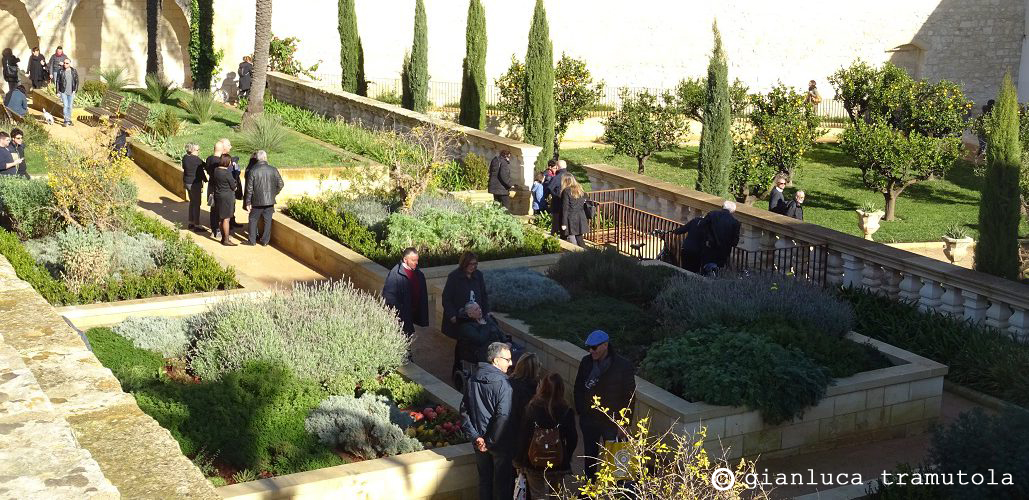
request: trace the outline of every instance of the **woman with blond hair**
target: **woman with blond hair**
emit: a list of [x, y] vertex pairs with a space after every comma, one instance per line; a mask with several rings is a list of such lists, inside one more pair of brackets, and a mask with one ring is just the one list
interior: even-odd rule
[[589, 221], [585, 213], [584, 205], [586, 201], [585, 192], [573, 175], [564, 175], [561, 181], [561, 193], [560, 197], [561, 209], [561, 234], [566, 240], [579, 246], [585, 248], [583, 235], [589, 231]]

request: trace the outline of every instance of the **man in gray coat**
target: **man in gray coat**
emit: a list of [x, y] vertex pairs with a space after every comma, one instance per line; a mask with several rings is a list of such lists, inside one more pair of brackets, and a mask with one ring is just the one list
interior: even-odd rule
[[478, 362], [475, 372], [468, 381], [461, 404], [462, 428], [473, 444], [478, 471], [480, 500], [509, 499], [513, 496], [514, 472], [512, 464], [515, 444], [508, 442], [511, 433], [505, 431], [512, 411], [513, 391], [506, 374], [513, 362], [510, 345], [500, 342], [494, 342], [487, 347], [487, 362]]
[[254, 154], [257, 162], [245, 172], [246, 189], [244, 199], [244, 209], [249, 211], [249, 225], [248, 240], [245, 244], [252, 246], [257, 243], [259, 221], [263, 216], [264, 222], [260, 244], [264, 246], [268, 245], [270, 241], [275, 201], [277, 194], [282, 190], [284, 183], [278, 170], [269, 164], [266, 151], [260, 150]]

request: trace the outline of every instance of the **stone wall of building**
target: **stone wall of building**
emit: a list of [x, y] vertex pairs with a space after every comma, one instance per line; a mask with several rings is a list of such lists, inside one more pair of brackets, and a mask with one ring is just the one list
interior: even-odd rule
[[[892, 59], [916, 74], [931, 79], [948, 78], [964, 83], [970, 96], [979, 101], [994, 95], [1004, 71], [1019, 75], [1027, 0], [871, 0], [858, 4], [844, 0], [811, 3], [806, 1], [727, 0], [722, 2], [640, 0], [628, 6], [620, 0], [546, 0], [555, 56], [564, 52], [587, 60], [595, 75], [612, 87], [670, 87], [683, 77], [703, 75], [712, 44], [711, 24], [717, 17], [730, 63], [730, 75], [761, 91], [779, 82], [799, 87], [814, 78], [828, 94], [827, 75], [859, 57], [876, 64]], [[130, 65], [132, 76], [141, 77], [145, 60], [145, 0], [0, 0], [0, 11], [14, 16], [0, 21], [0, 41], [23, 51], [36, 38], [47, 52], [62, 41], [72, 54], [83, 52], [87, 62]], [[411, 47], [414, 0], [357, 1], [357, 11], [369, 79], [397, 79], [404, 51]], [[300, 37], [299, 59], [307, 66], [320, 61], [318, 72], [330, 81], [339, 74], [339, 43], [336, 0], [305, 0], [301, 9], [295, 1], [274, 1], [273, 32], [280, 37]], [[460, 82], [467, 0], [435, 0], [427, 6], [430, 74], [436, 82]], [[533, 1], [485, 0], [489, 41], [487, 71], [492, 79], [507, 70], [511, 56], [524, 57]], [[254, 3], [250, 0], [215, 0], [215, 46], [225, 51], [220, 82], [232, 77], [241, 57], [253, 51]], [[174, 43], [186, 43], [188, 2], [165, 0], [165, 16], [171, 28], [165, 57], [172, 79], [186, 80], [186, 52]]]

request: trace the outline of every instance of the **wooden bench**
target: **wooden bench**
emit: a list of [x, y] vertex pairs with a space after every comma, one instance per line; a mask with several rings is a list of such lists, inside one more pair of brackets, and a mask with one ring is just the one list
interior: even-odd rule
[[88, 107], [84, 110], [88, 112], [95, 118], [99, 120], [106, 118], [117, 117], [120, 111], [120, 107], [124, 99], [123, 95], [110, 91], [106, 91], [103, 96], [99, 107]]
[[121, 121], [121, 126], [127, 130], [135, 129], [146, 130], [150, 111], [148, 107], [138, 102], [131, 102], [124, 117]]
[[0, 104], [0, 107], [3, 111], [3, 115], [2, 115], [6, 122], [15, 124], [23, 122], [24, 118], [15, 113], [6, 106], [7, 105]]

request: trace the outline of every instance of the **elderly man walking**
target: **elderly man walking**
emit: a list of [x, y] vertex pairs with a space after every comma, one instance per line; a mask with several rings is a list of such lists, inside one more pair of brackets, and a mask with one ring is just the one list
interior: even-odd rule
[[382, 294], [385, 304], [395, 309], [403, 326], [403, 331], [409, 336], [414, 333], [415, 325], [422, 326], [428, 326], [428, 315], [429, 315], [426, 280], [424, 274], [418, 269], [419, 255], [415, 248], [409, 247], [402, 252], [402, 261], [392, 268], [386, 278]]
[[252, 167], [248, 168], [245, 175], [246, 185], [246, 190], [244, 198], [244, 209], [249, 211], [249, 222], [248, 241], [244, 244], [252, 246], [257, 243], [258, 229], [258, 224], [263, 216], [264, 223], [260, 241], [261, 246], [267, 246], [270, 241], [272, 226], [272, 220], [277, 194], [281, 192], [284, 182], [278, 170], [269, 164], [266, 151], [260, 150], [255, 153], [256, 164]]
[[601, 406], [607, 408], [617, 416], [622, 409], [627, 408], [631, 410], [631, 400], [636, 388], [633, 365], [625, 358], [617, 354], [610, 344], [609, 334], [601, 330], [596, 330], [587, 337], [585, 344], [590, 352], [581, 360], [573, 387], [575, 407], [583, 440], [583, 449], [586, 475], [591, 478], [595, 478], [599, 467], [598, 459], [601, 447], [605, 441], [614, 441], [618, 436], [618, 429], [616, 424], [599, 410], [592, 408], [595, 397], [599, 399]]
[[515, 444], [509, 441], [512, 434], [507, 428], [512, 410], [513, 390], [506, 375], [512, 364], [512, 356], [509, 344], [494, 342], [487, 347], [487, 361], [478, 363], [475, 373], [470, 377], [461, 404], [462, 429], [473, 442], [479, 478], [479, 500], [512, 499], [514, 484], [514, 471], [512, 463]]

